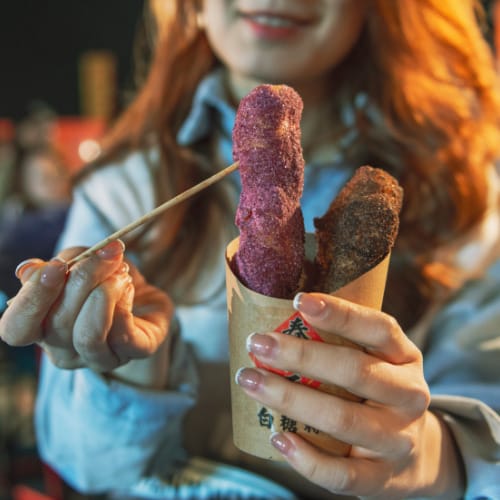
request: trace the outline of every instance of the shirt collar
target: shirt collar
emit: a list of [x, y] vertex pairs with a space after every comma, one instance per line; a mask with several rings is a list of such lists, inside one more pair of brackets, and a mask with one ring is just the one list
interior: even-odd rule
[[184, 146], [189, 146], [208, 137], [213, 131], [214, 124], [218, 127], [220, 132], [231, 141], [232, 129], [236, 115], [236, 110], [230, 103], [224, 80], [224, 72], [223, 68], [220, 68], [208, 74], [200, 83], [196, 91], [191, 109], [177, 136], [178, 143]]

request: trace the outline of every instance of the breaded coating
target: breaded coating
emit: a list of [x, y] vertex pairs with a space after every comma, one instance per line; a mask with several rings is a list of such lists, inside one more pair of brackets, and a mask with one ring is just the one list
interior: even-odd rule
[[300, 286], [304, 264], [304, 246], [305, 234], [303, 217], [300, 204], [303, 188], [304, 162], [301, 144], [300, 122], [303, 106], [300, 96], [290, 87], [283, 85], [260, 85], [240, 101], [233, 131], [233, 159], [239, 162], [242, 190], [235, 220], [240, 232], [239, 248], [231, 265], [233, 271], [249, 289], [265, 295], [280, 298], [292, 298]]
[[314, 220], [318, 248], [315, 263], [319, 278], [316, 285], [318, 291], [329, 293], [337, 290], [366, 272], [382, 261], [393, 248], [399, 229], [399, 215], [402, 207], [403, 191], [396, 179], [383, 170], [369, 166], [364, 166], [357, 169], [354, 175], [332, 202], [326, 213], [321, 217]]

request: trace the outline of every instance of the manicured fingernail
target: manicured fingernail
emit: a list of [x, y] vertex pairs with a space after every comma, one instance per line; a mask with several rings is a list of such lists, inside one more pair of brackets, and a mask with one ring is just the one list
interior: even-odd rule
[[110, 260], [120, 255], [124, 252], [125, 248], [124, 243], [120, 240], [114, 240], [106, 245], [106, 246], [98, 250], [96, 253], [99, 257], [105, 260]]
[[246, 343], [246, 347], [248, 351], [253, 353], [259, 356], [269, 358], [273, 358], [277, 354], [278, 346], [276, 340], [272, 337], [268, 335], [256, 333], [251, 333], [247, 338]]
[[31, 268], [41, 261], [34, 259], [28, 259], [23, 261], [18, 264], [15, 270], [15, 276], [20, 280], [21, 280], [24, 273], [30, 268]]
[[286, 435], [282, 433], [275, 432], [271, 434], [270, 438], [270, 442], [282, 455], [289, 456], [293, 452], [295, 448], [292, 442], [288, 439]]
[[252, 391], [257, 391], [262, 384], [264, 379], [263, 375], [259, 372], [251, 368], [241, 367], [237, 372], [235, 376], [235, 380], [237, 384], [246, 389]]
[[293, 303], [293, 307], [300, 312], [310, 316], [318, 316], [322, 314], [325, 309], [326, 304], [323, 300], [316, 296], [301, 292], [297, 294], [294, 298]]
[[48, 262], [44, 267], [40, 278], [40, 282], [44, 285], [48, 287], [53, 287], [58, 285], [64, 281], [68, 269], [67, 264], [55, 259]]

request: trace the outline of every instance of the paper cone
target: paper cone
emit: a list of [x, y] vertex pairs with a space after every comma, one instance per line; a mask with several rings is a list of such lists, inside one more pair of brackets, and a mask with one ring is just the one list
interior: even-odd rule
[[[269, 442], [270, 435], [277, 431], [289, 431], [296, 432], [311, 443], [336, 455], [345, 456], [349, 454], [350, 446], [318, 430], [273, 411], [247, 396], [235, 382], [235, 374], [240, 367], [254, 367], [255, 364], [246, 349], [246, 338], [253, 332], [279, 331], [317, 341], [360, 347], [332, 334], [314, 330], [293, 308], [291, 300], [269, 297], [252, 291], [242, 284], [231, 270], [229, 263], [238, 249], [239, 238], [237, 238], [228, 245], [226, 253], [226, 277], [229, 332], [232, 419], [234, 444], [241, 450], [256, 456], [273, 460], [284, 460]], [[389, 260], [389, 255], [384, 261], [360, 277], [336, 292], [332, 294], [375, 309], [380, 309], [383, 297]], [[287, 378], [348, 399], [360, 401], [358, 397], [339, 387], [324, 384], [302, 377], [298, 374], [280, 372]], [[315, 254], [314, 235], [306, 236], [306, 254], [311, 258]]]

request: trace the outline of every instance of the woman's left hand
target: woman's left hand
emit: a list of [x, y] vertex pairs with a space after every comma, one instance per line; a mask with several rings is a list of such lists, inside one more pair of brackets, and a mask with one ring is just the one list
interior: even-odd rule
[[393, 318], [383, 313], [323, 294], [299, 294], [293, 302], [296, 308], [313, 327], [336, 334], [362, 346], [363, 350], [305, 340], [275, 332], [251, 335], [247, 347], [266, 365], [300, 374], [324, 383], [337, 385], [362, 398], [362, 402], [349, 401], [288, 380], [263, 369], [246, 368], [238, 372], [237, 381], [249, 396], [291, 418], [320, 430], [353, 446], [348, 457], [338, 457], [319, 450], [292, 432], [274, 434], [270, 441], [296, 470], [311, 481], [335, 493], [383, 499], [402, 498], [411, 495], [458, 498], [462, 492], [460, 461], [448, 429], [440, 419], [428, 410], [430, 395], [423, 373], [422, 353], [407, 337]]

